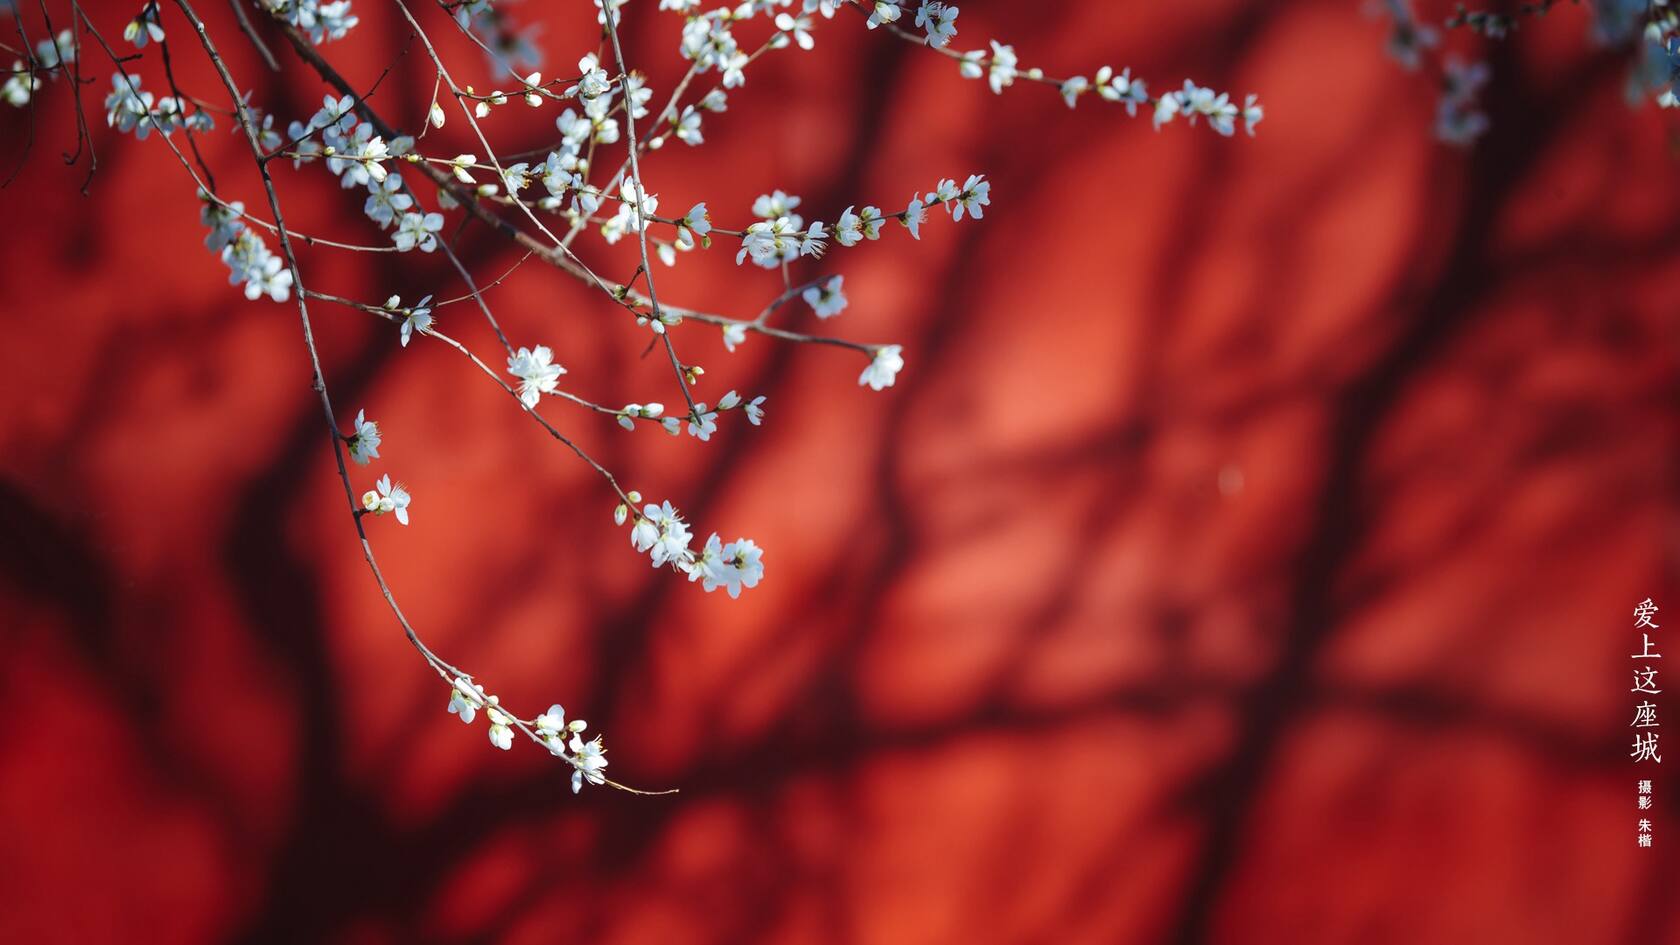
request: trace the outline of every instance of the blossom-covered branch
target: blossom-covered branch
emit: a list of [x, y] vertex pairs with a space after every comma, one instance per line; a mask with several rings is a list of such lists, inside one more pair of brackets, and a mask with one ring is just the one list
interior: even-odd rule
[[[893, 387], [907, 360], [901, 343], [856, 341], [804, 329], [787, 314], [806, 307], [821, 326], [848, 310], [844, 250], [889, 236], [916, 240], [937, 207], [952, 224], [978, 225], [993, 201], [993, 183], [981, 172], [903, 184], [909, 200], [834, 206], [808, 222], [801, 197], [767, 183], [751, 206], [714, 224], [707, 199], [678, 216], [661, 206], [646, 158], [668, 146], [704, 147], [709, 122], [735, 117], [729, 98], [773, 51], [814, 51], [820, 24], [852, 6], [864, 27], [928, 48], [999, 93], [1018, 81], [1054, 86], [1070, 108], [1091, 92], [1133, 114], [1147, 106], [1157, 129], [1181, 117], [1233, 136], [1239, 120], [1251, 135], [1263, 112], [1253, 95], [1243, 102], [1193, 83], [1155, 97], [1127, 69], [1059, 79], [1020, 65], [1012, 47], [993, 40], [988, 51], [954, 52], [960, 11], [955, 4], [844, 0], [753, 0], [703, 11], [698, 0], [660, 0], [656, 9], [672, 12], [674, 54], [688, 64], [657, 109], [651, 81], [626, 60], [619, 23], [634, 10], [625, 0], [593, 0], [599, 32], [577, 37], [576, 68], [544, 76], [527, 33], [491, 0], [439, 0], [434, 11], [394, 0], [401, 22], [429, 65], [426, 111], [408, 128], [375, 110], [369, 97], [393, 72], [389, 65], [368, 89], [354, 89], [330, 59], [333, 44], [360, 24], [351, 0], [234, 0], [240, 30], [271, 69], [291, 68], [266, 47], [247, 12], [277, 29], [294, 57], [330, 90], [311, 114], [288, 115], [243, 91], [191, 0], [145, 1], [121, 30], [130, 52], [113, 49], [77, 0], [69, 0], [74, 22], [95, 38], [114, 69], [104, 103], [106, 125], [117, 134], [166, 142], [195, 198], [206, 245], [248, 299], [293, 303], [352, 524], [375, 582], [408, 640], [449, 690], [448, 709], [467, 723], [485, 715], [491, 744], [507, 750], [520, 732], [571, 766], [572, 786], [607, 784], [603, 741], [556, 704], [545, 713], [517, 713], [471, 675], [431, 650], [402, 611], [374, 556], [371, 530], [425, 526], [424, 490], [380, 467], [378, 478], [358, 479], [397, 434], [364, 411], [339, 413], [323, 376], [311, 302], [351, 309], [379, 318], [399, 349], [419, 338], [451, 347], [607, 485], [614, 520], [648, 564], [733, 598], [761, 584], [764, 552], [752, 538], [699, 537], [674, 502], [647, 500], [583, 448], [567, 425], [577, 418], [712, 442], [721, 422], [754, 428], [767, 421], [766, 397], [732, 390], [713, 400], [698, 395], [707, 367], [681, 353], [700, 334], [684, 334], [686, 324], [720, 332], [726, 354], [755, 334], [777, 342], [823, 346], [862, 360], [857, 384], [878, 392]], [[579, 313], [595, 331], [635, 331], [664, 350], [681, 399], [628, 390], [622, 407], [569, 391], [565, 349], [509, 336], [485, 295], [532, 259], [589, 289]], [[368, 302], [328, 293], [307, 282], [304, 254], [340, 252], [446, 256], [464, 292], [440, 301], [397, 294]], [[739, 305], [740, 317], [702, 309], [671, 298], [654, 262], [670, 268], [684, 257], [733, 269], [747, 264], [780, 275], [779, 288]], [[0, 99], [23, 108], [65, 77], [79, 108], [82, 60], [78, 29], [47, 29], [48, 39], [30, 43], [19, 20], [19, 55], [0, 87]], [[283, 173], [331, 176], [362, 234], [301, 232], [288, 224], [274, 178]], [[262, 182], [263, 213], [219, 187], [202, 139], [229, 118]], [[474, 275], [453, 241], [474, 220], [522, 254], [507, 270], [486, 281]], [[205, 97], [180, 88], [170, 46], [177, 11], [215, 72], [223, 92]], [[445, 61], [420, 16], [440, 15], [487, 57], [495, 80], [468, 82], [470, 67]], [[440, 309], [468, 301], [477, 308], [503, 353], [483, 358], [441, 323]], [[510, 123], [522, 135], [538, 124], [549, 146], [519, 153], [498, 146]], [[626, 237], [634, 238], [633, 269], [614, 253]], [[441, 144], [463, 122], [469, 143]], [[550, 400], [568, 407], [567, 419], [544, 414]], [[600, 238], [592, 249], [578, 241], [589, 232]]]

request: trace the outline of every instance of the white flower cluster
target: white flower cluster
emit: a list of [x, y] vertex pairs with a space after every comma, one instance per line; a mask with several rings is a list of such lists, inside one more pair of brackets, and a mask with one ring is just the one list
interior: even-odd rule
[[581, 736], [588, 726], [583, 719], [567, 720], [562, 705], [552, 705], [547, 712], [528, 723], [518, 719], [502, 708], [498, 697], [486, 694], [482, 686], [463, 676], [457, 676], [453, 683], [447, 710], [456, 715], [466, 724], [471, 724], [481, 709], [485, 712], [488, 723], [488, 738], [493, 746], [502, 750], [511, 750], [516, 726], [524, 730], [556, 756], [568, 762], [573, 768], [571, 784], [574, 793], [580, 792], [584, 782], [598, 785], [606, 783], [604, 771], [608, 764], [600, 735], [585, 743]]
[[[620, 140], [620, 130], [614, 107], [618, 94], [628, 88], [627, 99], [634, 118], [646, 116], [646, 104], [653, 94], [641, 77], [633, 74], [625, 82], [615, 83], [600, 66], [596, 57], [591, 53], [578, 62], [581, 79], [557, 97], [543, 90], [541, 73], [533, 72], [523, 78], [524, 89], [515, 94], [532, 107], [540, 107], [550, 98], [561, 100], [578, 99], [583, 113], [567, 107], [554, 122], [562, 137], [562, 149], [556, 153], [568, 172], [587, 170], [587, 162], [581, 157], [590, 143], [611, 144]], [[507, 92], [496, 91], [475, 103], [475, 115], [481, 118], [489, 115], [494, 107], [505, 105], [510, 101]], [[511, 174], [515, 167], [527, 169], [529, 165], [514, 165], [507, 169]], [[442, 118], [434, 116], [433, 124], [442, 127]], [[469, 175], [462, 182], [473, 183]], [[564, 195], [562, 187], [554, 196]]]
[[257, 0], [267, 11], [306, 33], [315, 44], [343, 38], [360, 20], [352, 13], [350, 0], [334, 0], [324, 3], [319, 0]]
[[[578, 98], [582, 111], [567, 107], [554, 121], [562, 141], [541, 163], [517, 162], [502, 169], [499, 183], [480, 183], [472, 176], [478, 159], [472, 154], [459, 155], [450, 162], [453, 175], [464, 184], [475, 186], [479, 196], [493, 197], [504, 188], [512, 200], [533, 183], [539, 181], [547, 195], [537, 199], [534, 205], [544, 210], [588, 216], [598, 210], [606, 195], [587, 184], [588, 154], [596, 146], [618, 143], [621, 133], [616, 113], [627, 108], [633, 118], [644, 118], [653, 92], [639, 75], [633, 74], [615, 84], [591, 54], [578, 62], [582, 78], [557, 98]], [[609, 243], [617, 241], [634, 228], [633, 186], [627, 179], [619, 191], [626, 205], [601, 228]], [[545, 97], [535, 91], [542, 79], [538, 72], [525, 77], [527, 92], [521, 93], [530, 105], [539, 106]], [[476, 107], [482, 117], [492, 105], [505, 104], [506, 94], [495, 93]], [[644, 202], [643, 227], [657, 207], [657, 199], [649, 194]], [[689, 122], [694, 141], [698, 142], [698, 118]], [[433, 125], [441, 126], [443, 121], [434, 114]]]
[[697, 73], [703, 74], [716, 69], [722, 73], [722, 85], [726, 88], [735, 88], [745, 83], [744, 69], [749, 60], [749, 55], [742, 51], [729, 26], [734, 20], [750, 18], [755, 11], [751, 4], [744, 4], [738, 9], [722, 8], [689, 18], [683, 27], [679, 49], [684, 58], [693, 61]]
[[[715, 409], [710, 408], [706, 402], [697, 402], [687, 424], [687, 432], [701, 441], [709, 441], [711, 434], [715, 432], [717, 418], [720, 413], [741, 409], [753, 426], [762, 425], [764, 414], [763, 404], [767, 398], [763, 394], [747, 402], [731, 389], [718, 402]], [[676, 418], [666, 417], [660, 421], [670, 435], [679, 435], [679, 422]], [[656, 408], [660, 405], [649, 405]]]
[[989, 59], [984, 50], [973, 50], [963, 54], [959, 61], [959, 74], [968, 79], [987, 78], [989, 86], [994, 94], [1001, 94], [1003, 89], [1012, 85], [1020, 72], [1018, 58], [1012, 46], [990, 40], [991, 54]]
[[1117, 72], [1105, 64], [1090, 78], [1078, 74], [1064, 80], [1048, 79], [1039, 68], [1022, 69], [1013, 46], [992, 40], [990, 54], [983, 50], [973, 50], [958, 56], [960, 75], [970, 79], [985, 78], [994, 94], [1000, 94], [1019, 78], [1056, 86], [1068, 108], [1074, 109], [1082, 96], [1094, 92], [1103, 100], [1125, 106], [1129, 116], [1136, 116], [1140, 105], [1153, 104], [1153, 123], [1156, 130], [1180, 115], [1186, 117], [1191, 125], [1204, 116], [1216, 132], [1225, 136], [1233, 136], [1239, 116], [1249, 136], [1264, 115], [1256, 95], [1249, 94], [1240, 110], [1228, 94], [1202, 87], [1187, 78], [1182, 89], [1152, 99], [1144, 81], [1133, 77], [1129, 67]]
[[243, 285], [247, 299], [255, 300], [266, 295], [275, 302], [287, 302], [293, 285], [293, 276], [280, 257], [271, 251], [262, 237], [248, 228], [240, 218], [244, 205], [240, 202], [223, 205], [201, 190], [201, 222], [211, 230], [204, 243], [208, 249], [217, 253], [230, 270], [229, 285]]
[[[827, 224], [817, 220], [807, 227], [802, 216], [795, 212], [802, 199], [776, 189], [772, 194], [760, 195], [752, 206], [753, 213], [761, 219], [747, 227], [736, 260], [737, 266], [749, 258], [761, 268], [772, 269], [802, 256], [820, 258], [825, 251], [830, 234]], [[960, 221], [965, 214], [977, 219], [983, 217], [983, 208], [989, 205], [990, 183], [981, 175], [971, 175], [960, 188], [953, 179], [941, 179], [932, 193], [913, 195], [905, 210], [887, 215], [877, 207], [866, 206], [858, 213], [849, 205], [840, 215], [832, 230], [832, 238], [843, 247], [851, 247], [866, 239], [879, 239], [881, 225], [888, 219], [896, 219], [906, 227], [913, 238], [920, 239], [919, 227], [926, 218], [926, 208], [938, 204], [947, 209], [954, 221]], [[843, 298], [829, 315], [844, 307]]]
[[[437, 237], [445, 222], [438, 212], [412, 212], [415, 198], [407, 192], [400, 173], [386, 168], [386, 162], [396, 162], [411, 154], [415, 139], [405, 135], [386, 143], [370, 123], [359, 123], [354, 111], [355, 99], [348, 95], [336, 98], [328, 94], [321, 107], [307, 123], [292, 121], [288, 127], [295, 167], [324, 157], [327, 170], [339, 178], [341, 188], [365, 187], [368, 192], [363, 208], [364, 214], [383, 229], [395, 228], [391, 238], [398, 251], [434, 252], [438, 246]], [[469, 164], [476, 160], [472, 155], [463, 155]]]
[[1478, 100], [1479, 92], [1489, 79], [1488, 64], [1481, 62], [1466, 64], [1454, 58], [1448, 58], [1443, 67], [1443, 91], [1437, 106], [1435, 129], [1436, 136], [1444, 142], [1458, 146], [1468, 146], [1488, 130], [1489, 122], [1487, 115], [1480, 111]]
[[954, 22], [960, 11], [954, 4], [939, 2], [922, 2], [918, 8], [915, 22], [917, 27], [925, 30], [927, 44], [935, 48], [942, 48], [948, 45], [957, 32]]
[[75, 61], [76, 48], [71, 31], [67, 29], [59, 32], [56, 36], [41, 40], [36, 45], [34, 54], [30, 61], [14, 60], [5, 82], [0, 85], [0, 98], [18, 108], [29, 105], [34, 93], [42, 88], [41, 75], [55, 79], [66, 71], [63, 67]]
[[[747, 0], [732, 7], [725, 6], [703, 13], [696, 13], [701, 0], [661, 0], [659, 8], [684, 14], [687, 18], [679, 45], [681, 56], [694, 62], [696, 73], [707, 73], [715, 69], [721, 73], [721, 84], [724, 89], [740, 87], [745, 81], [744, 69], [754, 57], [743, 51], [732, 31], [733, 24], [752, 19], [759, 14], [792, 7], [795, 0]], [[781, 49], [794, 45], [807, 52], [814, 48], [812, 13], [819, 13], [830, 19], [846, 0], [804, 0], [799, 15], [782, 12], [776, 14], [773, 21], [775, 31], [767, 41], [768, 48]], [[895, 4], [880, 4], [891, 9], [890, 18], [895, 21], [901, 12]], [[880, 23], [872, 17], [871, 28]], [[723, 90], [713, 90], [721, 96]]]
[[[707, 593], [722, 587], [733, 598], [738, 598], [743, 589], [755, 588], [763, 576], [762, 551], [752, 539], [742, 538], [725, 544], [715, 532], [710, 535], [698, 554], [689, 548], [692, 538], [689, 526], [668, 500], [659, 504], [648, 504], [638, 512], [628, 503], [619, 503], [614, 512], [615, 522], [620, 525], [632, 520], [630, 539], [635, 550], [649, 554], [653, 567], [670, 566], [688, 575], [691, 582], [699, 582]], [[642, 501], [640, 494], [634, 491], [625, 494], [630, 504]]]
[[[363, 510], [366, 514], [377, 515], [392, 514], [401, 525], [408, 525], [411, 496], [406, 487], [400, 483], [395, 484], [387, 473], [375, 482], [375, 488], [364, 493], [361, 498]], [[371, 460], [379, 457], [378, 449], [384, 439], [377, 423], [367, 419], [363, 410], [359, 410], [354, 422], [352, 434], [340, 434], [353, 461], [364, 466]]]
[[[696, 402], [686, 422], [686, 429], [689, 434], [702, 441], [708, 441], [717, 428], [717, 419], [720, 413], [740, 409], [753, 426], [761, 425], [765, 414], [763, 404], [767, 398], [761, 395], [749, 401], [745, 400], [733, 389], [724, 395], [714, 409], [705, 402]], [[627, 430], [635, 430], [635, 421], [642, 420], [655, 423], [672, 436], [679, 436], [685, 428], [684, 419], [673, 416], [665, 416], [663, 403], [652, 402], [647, 404], [631, 403], [615, 413], [618, 424]]]
[[[402, 347], [422, 333], [455, 347], [533, 413], [547, 394], [634, 431], [640, 423], [709, 443], [727, 412], [738, 411], [755, 428], [766, 420], [766, 399], [727, 391], [712, 404], [695, 399], [703, 366], [682, 360], [667, 329], [688, 319], [720, 327], [730, 352], [752, 331], [788, 341], [836, 345], [866, 357], [857, 383], [879, 392], [893, 386], [904, 365], [903, 347], [811, 334], [769, 320], [782, 306], [800, 298], [823, 323], [849, 308], [843, 275], [793, 276], [788, 264], [879, 238], [890, 220], [917, 238], [933, 207], [943, 207], [953, 223], [985, 217], [992, 184], [981, 174], [939, 179], [896, 211], [850, 204], [830, 221], [804, 219], [799, 197], [776, 188], [752, 201], [753, 222], [741, 228], [715, 227], [703, 201], [679, 218], [659, 215], [661, 202], [642, 175], [648, 153], [676, 140], [690, 147], [705, 145], [709, 116], [729, 111], [728, 90], [744, 85], [746, 68], [768, 50], [814, 49], [814, 25], [851, 5], [886, 42], [906, 41], [958, 62], [962, 76], [985, 80], [995, 94], [1019, 82], [1049, 85], [1071, 109], [1090, 92], [1129, 111], [1152, 108], [1157, 127], [1180, 116], [1232, 136], [1239, 118], [1250, 133], [1264, 114], [1253, 95], [1239, 109], [1228, 95], [1190, 83], [1157, 99], [1126, 69], [1060, 80], [1021, 65], [1013, 47], [992, 40], [989, 51], [955, 52], [959, 7], [943, 0], [733, 0], [704, 13], [701, 0], [660, 0], [658, 7], [683, 17], [679, 49], [691, 67], [656, 115], [648, 79], [625, 63], [617, 30], [628, 0], [593, 0], [602, 29], [589, 40], [595, 51], [578, 58], [576, 78], [543, 78], [533, 49], [493, 0], [462, 0], [444, 5], [467, 36], [436, 43], [415, 20], [409, 25], [437, 71], [424, 122], [441, 131], [449, 120], [444, 104], [459, 104], [488, 156], [417, 153], [415, 137], [396, 136], [320, 53], [302, 57], [334, 90], [307, 121], [290, 121], [282, 137], [273, 114], [248, 103], [224, 70], [218, 70], [252, 148], [269, 199], [272, 224], [211, 193], [202, 194], [207, 247], [218, 253], [248, 297], [284, 301], [295, 291], [294, 270], [267, 247], [261, 227], [276, 232], [288, 249], [296, 242], [355, 250], [389, 250], [289, 232], [266, 169], [277, 159], [323, 164], [399, 252], [445, 250], [459, 271], [473, 298], [508, 351], [505, 376], [461, 344], [435, 331], [432, 296], [407, 305], [395, 294], [379, 305], [312, 291], [311, 298], [374, 314], [398, 325]], [[680, 414], [655, 401], [608, 408], [559, 387], [567, 372], [547, 345], [511, 348], [483, 294], [515, 271], [482, 286], [442, 241], [446, 213], [464, 206], [471, 217], [502, 231], [555, 267], [586, 282], [662, 338], [688, 410]], [[764, 579], [763, 550], [749, 537], [726, 542], [714, 531], [701, 541], [671, 502], [646, 503], [544, 416], [537, 421], [604, 477], [620, 500], [613, 517], [654, 568], [678, 571], [708, 593], [722, 588], [733, 599]], [[521, 719], [467, 675], [433, 655], [398, 612], [411, 640], [452, 689], [447, 709], [469, 724], [483, 712], [492, 745], [506, 751], [521, 732], [570, 764], [574, 793], [586, 783], [610, 785], [601, 737], [585, 741], [586, 722], [568, 719], [558, 703], [535, 719]], [[657, 303], [650, 256], [672, 266], [679, 252], [710, 248], [714, 235], [740, 238], [736, 263], [780, 271], [782, 291], [751, 320]], [[105, 103], [108, 125], [137, 136], [213, 127], [200, 98], [152, 96], [120, 67]], [[554, 102], [559, 141], [502, 160], [481, 122], [519, 102], [535, 110]], [[259, 7], [320, 45], [343, 38], [358, 23], [349, 0], [255, 0]], [[6, 79], [0, 97], [22, 105], [74, 54], [68, 30], [39, 48]], [[456, 84], [439, 53], [464, 38], [482, 46], [513, 83], [485, 94]], [[572, 238], [594, 226], [608, 245], [628, 241], [640, 249], [640, 266], [626, 279], [599, 276], [571, 248]], [[410, 524], [412, 493], [383, 472], [354, 509], [359, 531], [371, 515]], [[334, 418], [336, 445], [360, 468], [382, 459], [385, 431], [361, 409], [347, 430]], [[165, 41], [158, 0], [140, 0], [145, 6], [124, 33], [136, 48]], [[759, 45], [738, 42], [736, 30], [761, 16], [775, 30]], [[302, 311], [320, 398], [328, 399], [307, 311]], [[212, 61], [221, 56], [191, 8], [181, 7]], [[572, 226], [564, 238], [553, 233], [532, 211], [556, 214]], [[504, 206], [524, 214], [553, 247], [501, 214]], [[190, 174], [206, 162], [196, 147], [191, 158], [171, 149]], [[440, 187], [422, 204], [415, 174]], [[694, 77], [709, 73], [712, 88], [688, 92]], [[356, 496], [339, 453], [344, 488]]]
[[[1212, 128], [1221, 135], [1230, 136], [1234, 134], [1239, 111], [1227, 93], [1220, 93], [1210, 88], [1198, 86], [1187, 78], [1181, 90], [1165, 94], [1156, 101], [1153, 122], [1156, 129], [1180, 115], [1185, 116], [1190, 124], [1194, 125], [1198, 117], [1205, 117]], [[1246, 132], [1252, 137], [1255, 125], [1263, 118], [1263, 110], [1254, 94], [1246, 96], [1240, 115]]]
[[[359, 123], [354, 111], [357, 100], [349, 95], [338, 97], [326, 95], [322, 106], [307, 123], [291, 122], [287, 132], [292, 144], [295, 167], [324, 156], [329, 171], [340, 178], [340, 186], [346, 188], [381, 185], [388, 195], [400, 190], [400, 183], [387, 184], [388, 171], [384, 162], [393, 161], [409, 153], [414, 145], [413, 137], [401, 136], [388, 143], [376, 134], [371, 124]], [[382, 221], [370, 200], [367, 213], [377, 222], [388, 225], [389, 217]], [[387, 204], [393, 202], [387, 197], [380, 202]]]
[[205, 133], [215, 126], [210, 114], [202, 109], [196, 109], [189, 114], [183, 100], [173, 96], [167, 96], [154, 100], [152, 93], [141, 90], [141, 80], [136, 76], [124, 77], [120, 72], [112, 75], [113, 90], [104, 101], [107, 112], [107, 124], [124, 133], [134, 132], [136, 139], [144, 140], [154, 129], [166, 136], [181, 128], [187, 128]]
[[362, 503], [364, 510], [369, 514], [380, 515], [393, 513], [398, 522], [405, 526], [409, 524], [409, 509], [412, 497], [403, 484], [399, 483], [394, 484], [387, 473], [374, 484], [376, 488], [363, 494]]

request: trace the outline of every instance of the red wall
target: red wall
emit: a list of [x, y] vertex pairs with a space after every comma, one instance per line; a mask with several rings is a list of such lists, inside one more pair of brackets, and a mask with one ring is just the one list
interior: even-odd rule
[[[0, 940], [18, 942], [1167, 943], [1679, 942], [1677, 781], [1657, 775], [1656, 847], [1636, 851], [1627, 672], [1633, 603], [1650, 595], [1680, 622], [1674, 570], [1677, 222], [1671, 121], [1623, 105], [1624, 62], [1587, 44], [1583, 10], [1563, 7], [1495, 52], [1491, 135], [1469, 154], [1432, 143], [1433, 83], [1382, 56], [1383, 27], [1343, 3], [963, 4], [958, 49], [996, 35], [1051, 72], [1127, 64], [1161, 89], [1188, 77], [1265, 101], [1259, 137], [1226, 140], [1019, 86], [998, 99], [943, 60], [843, 20], [820, 28], [816, 53], [767, 56], [694, 151], [675, 144], [647, 160], [649, 184], [676, 213], [704, 198], [719, 222], [745, 220], [753, 195], [781, 186], [826, 220], [848, 203], [896, 206], [940, 177], [987, 173], [995, 202], [981, 223], [931, 216], [919, 245], [900, 232], [796, 272], [843, 272], [852, 306], [824, 330], [905, 345], [906, 370], [886, 393], [856, 387], [857, 356], [754, 339], [732, 357], [699, 325], [676, 332], [710, 400], [730, 387], [770, 395], [764, 428], [727, 421], [711, 444], [619, 431], [609, 420], [553, 407], [547, 413], [649, 497], [672, 499], [705, 531], [755, 536], [767, 550], [765, 583], [736, 602], [651, 571], [610, 522], [610, 493], [456, 355], [345, 308], [312, 308], [332, 393], [345, 420], [364, 407], [386, 430], [381, 464], [414, 490], [413, 526], [369, 523], [387, 575], [423, 636], [518, 708], [561, 702], [606, 734], [615, 777], [676, 795], [569, 794], [565, 770], [526, 745], [504, 755], [444, 712], [448, 692], [407, 647], [359, 557], [312, 391], [295, 306], [246, 302], [202, 244], [192, 186], [164, 145], [115, 139], [98, 114], [110, 70], [89, 53], [99, 170], [84, 198], [64, 84], [42, 93], [25, 168], [0, 198], [0, 640]], [[551, 344], [573, 390], [606, 402], [678, 400], [666, 367], [597, 295], [532, 263], [489, 294], [515, 344]], [[326, 50], [360, 86], [401, 55], [373, 102], [413, 127], [429, 100], [431, 68], [385, 4], [357, 0], [363, 26]], [[302, 257], [310, 283], [365, 299], [458, 292], [445, 259], [315, 250]], [[660, 275], [661, 297], [749, 315], [780, 288], [724, 242]], [[296, 228], [361, 243], [381, 239], [324, 174], [285, 167], [278, 182]], [[244, 48], [225, 5], [204, 3], [240, 83], [306, 117], [324, 90], [287, 55], [286, 88]], [[679, 21], [641, 0], [627, 13], [627, 54], [669, 90]], [[589, 11], [520, 4], [517, 17], [546, 16], [551, 75], [591, 44]], [[264, 202], [226, 120], [202, 146], [228, 196]], [[220, 90], [173, 6], [164, 12], [182, 85], [216, 101]], [[511, 106], [487, 122], [510, 150], [542, 143], [550, 116]], [[479, 274], [502, 273], [518, 256], [476, 226], [461, 244]], [[489, 357], [496, 340], [474, 313], [454, 305], [438, 324]], [[0, 116], [6, 169], [23, 155], [24, 115]], [[490, 84], [479, 56], [447, 40], [462, 81]], [[628, 248], [589, 247], [590, 259], [622, 278], [633, 268]], [[457, 119], [428, 152], [478, 151]], [[95, 5], [94, 20], [114, 39], [133, 5]]]

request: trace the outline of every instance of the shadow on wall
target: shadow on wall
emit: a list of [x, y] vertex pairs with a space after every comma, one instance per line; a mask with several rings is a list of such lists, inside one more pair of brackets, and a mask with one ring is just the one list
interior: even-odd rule
[[[312, 306], [334, 404], [379, 418], [388, 442], [354, 483], [399, 473], [416, 495], [412, 527], [369, 523], [397, 597], [432, 646], [522, 709], [557, 701], [607, 735], [615, 778], [679, 795], [570, 794], [567, 770], [524, 748], [500, 754], [443, 711], [449, 696], [404, 642], [359, 559], [309, 381], [294, 306], [245, 302], [207, 252], [181, 167], [165, 147], [95, 134], [101, 165], [87, 199], [54, 156], [76, 133], [56, 89], [4, 122], [5, 141], [31, 121], [34, 153], [0, 204], [8, 245], [0, 270], [11, 318], [0, 360], [0, 610], [10, 711], [0, 723], [1, 854], [20, 867], [0, 888], [0, 939], [54, 942], [661, 942], [1656, 942], [1680, 935], [1662, 877], [1675, 875], [1673, 794], [1658, 797], [1655, 849], [1638, 851], [1623, 688], [1632, 603], [1678, 601], [1673, 570], [1675, 175], [1658, 114], [1619, 108], [1624, 63], [1584, 42], [1580, 12], [1562, 9], [1493, 52], [1492, 132], [1470, 153], [1428, 140], [1433, 89], [1381, 57], [1381, 27], [1336, 4], [1210, 4], [1168, 12], [1090, 4], [963, 8], [957, 49], [997, 35], [1052, 72], [1124, 63], [1162, 89], [1184, 75], [1267, 102], [1258, 137], [1225, 139], [1020, 86], [997, 98], [946, 62], [840, 19], [820, 24], [814, 53], [767, 55], [706, 128], [707, 146], [650, 153], [649, 184], [673, 213], [701, 200], [726, 224], [772, 187], [801, 195], [808, 220], [984, 172], [995, 187], [983, 222], [932, 214], [923, 229], [796, 264], [794, 280], [844, 273], [851, 305], [832, 321], [792, 304], [786, 327], [905, 346], [906, 369], [886, 392], [857, 387], [855, 353], [754, 338], [731, 355], [707, 325], [676, 329], [683, 357], [708, 369], [697, 396], [768, 395], [765, 426], [725, 423], [710, 444], [623, 432], [595, 414], [547, 412], [632, 487], [680, 506], [699, 532], [753, 535], [767, 550], [765, 583], [736, 603], [645, 567], [610, 520], [612, 495], [455, 354], [347, 309]], [[486, 294], [513, 345], [549, 343], [579, 394], [601, 402], [677, 400], [667, 366], [590, 291], [530, 262]], [[358, 32], [324, 49], [363, 88], [395, 61], [375, 100], [410, 126], [426, 113], [431, 66], [388, 9], [360, 3]], [[314, 249], [302, 258], [306, 280], [355, 299], [458, 294], [447, 260]], [[750, 315], [781, 288], [724, 240], [654, 274], [675, 302]], [[383, 239], [324, 174], [284, 167], [277, 182], [302, 231], [368, 244]], [[626, 50], [660, 90], [677, 82], [677, 18], [626, 13]], [[324, 90], [291, 66], [283, 83], [239, 43], [229, 66], [282, 116], [308, 115]], [[258, 207], [262, 191], [225, 126], [198, 142], [225, 192]], [[563, 70], [591, 12], [521, 7]], [[452, 232], [471, 271], [494, 279], [521, 257], [480, 225]], [[485, 122], [513, 150], [543, 144], [551, 117], [519, 107]], [[447, 307], [439, 325], [497, 364], [495, 335], [468, 306]], [[182, 86], [208, 98], [217, 86], [165, 9]], [[619, 279], [634, 271], [633, 249], [583, 239], [585, 258]], [[422, 146], [441, 156], [474, 150], [470, 129], [453, 120]], [[484, 85], [482, 57], [451, 37], [440, 49]], [[91, 9], [113, 35], [133, 10]], [[202, 11], [232, 37], [229, 10]]]

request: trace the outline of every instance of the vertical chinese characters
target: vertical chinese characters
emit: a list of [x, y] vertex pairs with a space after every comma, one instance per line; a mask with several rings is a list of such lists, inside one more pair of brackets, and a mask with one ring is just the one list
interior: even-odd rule
[[[1654, 619], [1660, 608], [1649, 597], [1634, 606], [1634, 629], [1641, 631], [1640, 652], [1629, 655], [1631, 659], [1643, 662], [1633, 670], [1634, 682], [1631, 693], [1645, 697], [1635, 704], [1633, 719], [1630, 725], [1635, 731], [1630, 758], [1636, 763], [1661, 764], [1658, 704], [1647, 697], [1662, 694], [1657, 681], [1660, 671], [1650, 663], [1663, 657], [1652, 642], [1650, 631], [1661, 628]], [[1653, 806], [1653, 779], [1640, 779], [1637, 784], [1636, 805], [1639, 811], [1650, 811]], [[1654, 846], [1652, 820], [1642, 817], [1636, 823], [1636, 845], [1647, 849]]]

